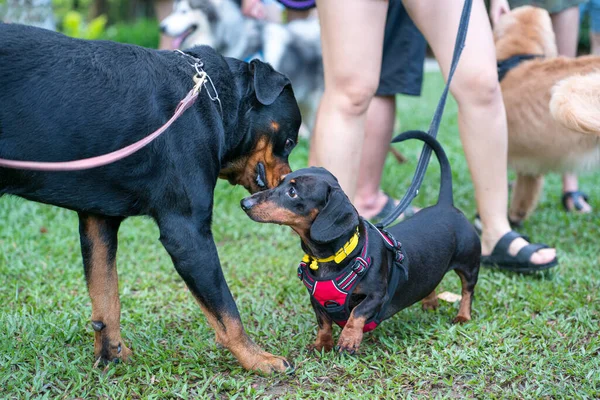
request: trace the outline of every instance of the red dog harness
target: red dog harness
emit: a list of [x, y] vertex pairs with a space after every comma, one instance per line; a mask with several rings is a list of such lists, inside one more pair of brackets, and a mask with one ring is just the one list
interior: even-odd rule
[[335, 277], [319, 278], [315, 277], [310, 271], [307, 262], [312, 258], [306, 254], [298, 268], [298, 277], [305, 285], [311, 297], [318, 302], [337, 325], [344, 327], [350, 317], [351, 311], [349, 305], [352, 293], [362, 278], [368, 271], [371, 266], [371, 258], [368, 254], [369, 240], [368, 230], [372, 229], [379, 233], [387, 249], [394, 253], [394, 266], [399, 268], [392, 268], [388, 285], [388, 299], [376, 316], [366, 321], [362, 332], [369, 332], [376, 328], [381, 321], [380, 317], [383, 313], [388, 303], [392, 298], [400, 279], [399, 273], [403, 273], [404, 277], [407, 278], [407, 271], [403, 263], [405, 257], [400, 245], [391, 234], [384, 230], [380, 230], [366, 221], [365, 226], [365, 241], [359, 256], [353, 260], [339, 273]]

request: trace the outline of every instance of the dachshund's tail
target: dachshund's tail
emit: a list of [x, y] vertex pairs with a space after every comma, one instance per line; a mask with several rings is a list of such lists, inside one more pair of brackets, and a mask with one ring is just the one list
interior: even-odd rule
[[410, 139], [417, 139], [422, 141], [432, 148], [437, 158], [440, 165], [440, 189], [439, 193], [438, 204], [453, 205], [452, 177], [451, 168], [446, 154], [441, 145], [433, 136], [421, 131], [407, 131], [395, 137], [392, 141], [392, 143], [398, 143]]

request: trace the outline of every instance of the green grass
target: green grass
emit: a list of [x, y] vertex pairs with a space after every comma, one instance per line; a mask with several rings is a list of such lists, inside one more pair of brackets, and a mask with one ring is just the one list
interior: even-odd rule
[[[305, 289], [296, 277], [296, 266], [302, 254], [298, 240], [288, 228], [254, 223], [238, 207], [245, 190], [219, 182], [215, 204], [214, 232], [223, 268], [249, 334], [268, 351], [288, 357], [298, 367], [295, 376], [260, 376], [244, 371], [228, 352], [215, 346], [214, 335], [159, 242], [157, 229], [150, 219], [137, 218], [126, 221], [120, 232], [119, 266], [123, 337], [134, 352], [134, 362], [93, 369], [93, 333], [89, 321], [91, 311], [81, 265], [76, 215], [70, 212], [5, 196], [0, 202], [0, 344], [0, 398], [247, 398], [269, 396], [273, 398], [382, 398], [417, 397], [534, 398], [596, 398], [600, 397], [599, 215], [567, 215], [560, 208], [560, 177], [550, 176], [539, 208], [523, 230], [537, 240], [557, 246], [562, 264], [545, 275], [517, 275], [482, 269], [477, 287], [472, 322], [459, 327], [451, 324], [459, 305], [443, 302], [436, 312], [423, 312], [418, 305], [403, 311], [366, 336], [358, 357], [309, 353], [305, 347], [314, 340], [316, 324]], [[474, 213], [473, 191], [456, 129], [456, 105], [449, 103], [439, 137], [447, 150], [453, 167], [456, 203], [471, 218]], [[442, 87], [440, 76], [427, 74], [423, 98], [400, 98], [399, 112], [403, 129], [427, 127]], [[421, 145], [407, 142], [400, 149], [411, 161], [402, 167], [389, 158], [385, 170], [384, 189], [401, 197], [410, 182]], [[426, 206], [437, 200], [438, 165], [432, 164], [415, 205]], [[581, 178], [581, 187], [589, 193], [596, 210], [600, 210], [600, 173]], [[292, 156], [293, 168], [306, 166], [307, 144], [302, 143]], [[440, 289], [459, 293], [459, 279], [451, 273], [443, 281]]]

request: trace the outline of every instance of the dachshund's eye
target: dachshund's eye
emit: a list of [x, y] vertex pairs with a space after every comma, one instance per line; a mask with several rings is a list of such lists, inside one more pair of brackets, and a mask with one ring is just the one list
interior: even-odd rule
[[285, 143], [285, 151], [289, 153], [294, 148], [295, 144], [294, 140], [288, 138]]
[[297, 193], [295, 188], [291, 186], [287, 193], [290, 198], [295, 198], [297, 197]]

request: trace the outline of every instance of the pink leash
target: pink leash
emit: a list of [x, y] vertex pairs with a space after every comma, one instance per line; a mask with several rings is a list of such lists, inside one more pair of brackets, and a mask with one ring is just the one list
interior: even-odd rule
[[83, 159], [65, 162], [41, 162], [10, 160], [0, 158], [0, 167], [28, 170], [43, 171], [69, 171], [84, 170], [98, 167], [113, 163], [129, 156], [146, 146], [158, 137], [189, 108], [194, 104], [199, 94], [199, 83], [179, 102], [174, 114], [165, 124], [148, 136], [126, 147], [104, 155]]

